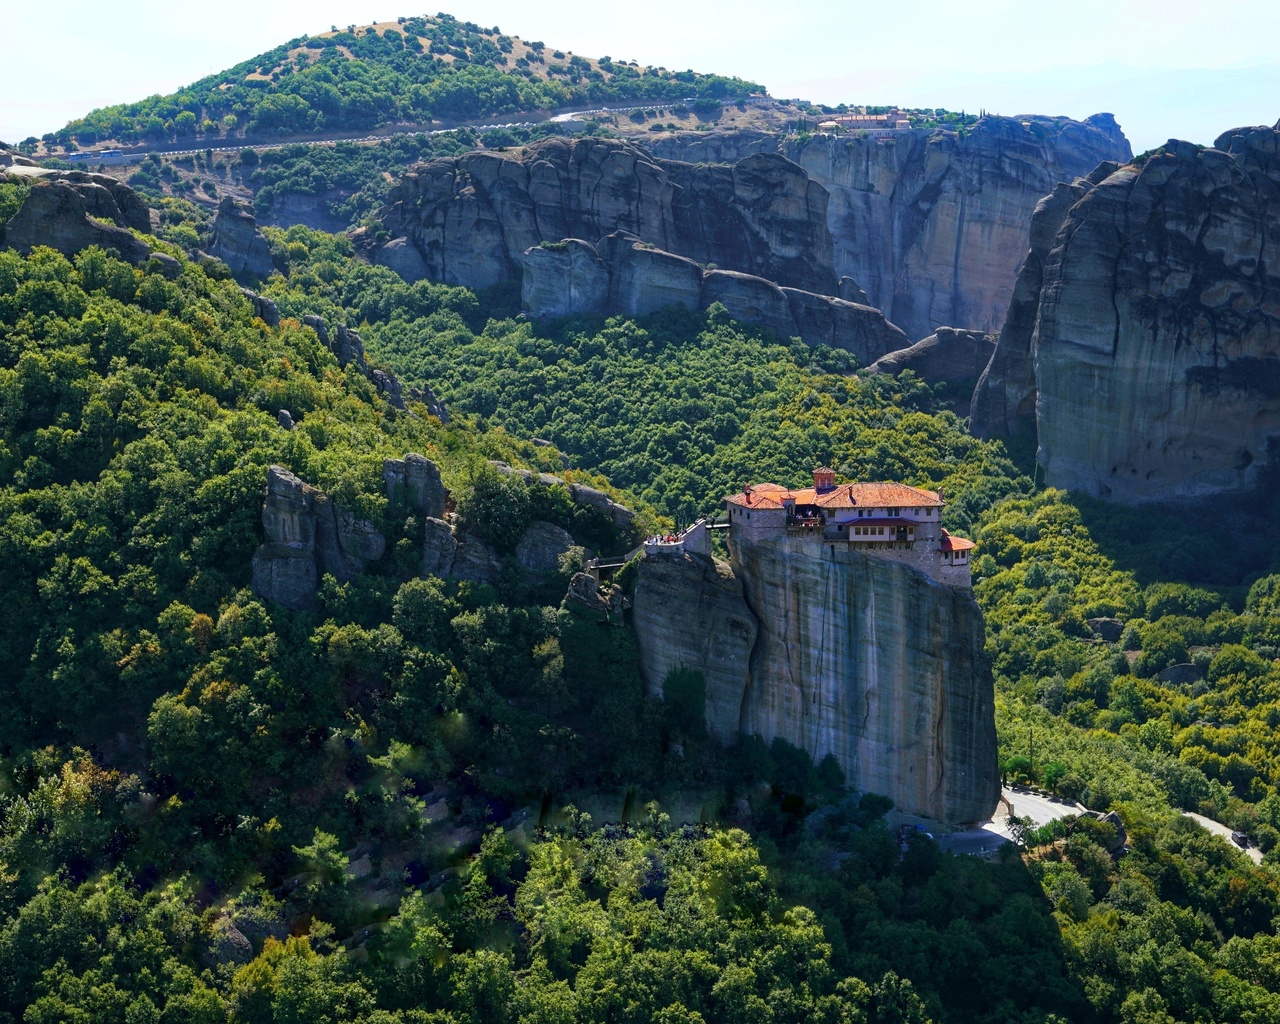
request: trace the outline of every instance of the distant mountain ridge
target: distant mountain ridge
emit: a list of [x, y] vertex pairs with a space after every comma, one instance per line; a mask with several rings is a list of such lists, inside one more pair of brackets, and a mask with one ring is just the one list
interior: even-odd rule
[[73, 141], [82, 147], [110, 141], [126, 144], [301, 133], [343, 129], [366, 130], [397, 122], [423, 124], [439, 118], [457, 121], [585, 103], [624, 102], [702, 103], [714, 106], [722, 100], [765, 93], [763, 86], [736, 78], [613, 62], [609, 57], [587, 58], [441, 14], [434, 17], [415, 17], [301, 37], [170, 94], [97, 109], [52, 135], [61, 146]]

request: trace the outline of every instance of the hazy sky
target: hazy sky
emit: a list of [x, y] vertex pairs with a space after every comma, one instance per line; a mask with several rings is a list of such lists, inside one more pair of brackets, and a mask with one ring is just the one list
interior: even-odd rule
[[[454, 16], [587, 55], [736, 75], [763, 83], [773, 95], [834, 103], [893, 103], [1006, 113], [1063, 114], [1079, 118], [1102, 110], [1114, 113], [1138, 152], [1175, 137], [1206, 143], [1228, 127], [1274, 123], [1280, 118], [1280, 4], [1258, 0], [1216, 4], [1171, 0], [1114, 0], [1107, 4], [1048, 4], [1025, 0], [902, 0], [871, 4], [857, 1], [661, 0], [626, 4], [565, 0], [547, 6], [511, 0], [441, 0]], [[169, 0], [64, 0], [50, 4], [5, 0], [0, 9], [0, 139], [10, 143], [53, 130], [92, 108], [166, 92], [305, 33], [423, 13], [390, 0], [230, 0], [179, 4]]]

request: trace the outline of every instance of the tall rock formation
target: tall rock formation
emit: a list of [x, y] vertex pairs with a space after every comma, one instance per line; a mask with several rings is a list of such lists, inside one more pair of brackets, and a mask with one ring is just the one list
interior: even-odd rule
[[1032, 347], [1046, 262], [1057, 238], [1057, 234], [1072, 206], [1096, 184], [1119, 168], [1115, 163], [1101, 163], [1087, 179], [1055, 185], [1053, 192], [1040, 200], [1031, 217], [1030, 248], [1019, 271], [1004, 324], [993, 356], [979, 379], [972, 398], [970, 425], [973, 432], [982, 437], [1014, 434], [1028, 425], [1034, 426], [1036, 387]]
[[[1047, 482], [1123, 503], [1187, 499], [1254, 488], [1265, 466], [1280, 464], [1280, 241], [1273, 227], [1280, 221], [1280, 126], [1227, 131], [1210, 149], [1173, 141], [1139, 166], [1125, 165], [1096, 183], [1069, 208], [1043, 264], [1029, 349], [1034, 378], [1038, 457]], [[1008, 357], [1016, 363], [1023, 342], [1014, 338]], [[1002, 335], [993, 370], [1007, 345]], [[975, 410], [988, 398], [979, 390]]]
[[673, 667], [697, 668], [706, 680], [708, 728], [726, 741], [741, 732], [786, 740], [820, 759], [830, 752], [840, 764], [851, 787], [888, 795], [902, 811], [950, 823], [985, 820], [993, 812], [999, 795], [992, 675], [984, 653], [984, 621], [970, 591], [938, 583], [908, 565], [795, 537], [755, 542], [741, 536], [732, 541], [732, 567], [695, 557], [644, 560], [637, 585], [633, 613], [646, 683], [656, 693]]
[[238, 280], [262, 280], [271, 274], [273, 266], [269, 245], [259, 229], [250, 209], [229, 196], [223, 196], [211, 226], [211, 235], [207, 251], [211, 255], [223, 261]]
[[782, 152], [829, 192], [828, 222], [834, 245], [835, 275], [850, 278], [865, 291], [869, 301], [916, 340], [947, 324], [991, 332], [1001, 328], [1019, 264], [1027, 251], [1029, 216], [1039, 200], [1058, 183], [1085, 175], [1103, 160], [1127, 161], [1133, 154], [1112, 115], [1099, 113], [1080, 123], [1066, 118], [986, 116], [963, 134], [945, 129], [904, 131], [882, 139], [871, 134], [783, 139], [752, 131], [710, 140], [702, 133], [678, 133], [645, 143], [666, 159], [733, 160], [764, 151]]
[[834, 294], [831, 239], [826, 226], [827, 193], [797, 165], [776, 153], [754, 155], [729, 166], [702, 167], [654, 158], [647, 150], [619, 140], [555, 138], [536, 143], [511, 155], [480, 151], [421, 165], [406, 173], [389, 198], [381, 217], [394, 238], [376, 257], [410, 279], [425, 277], [479, 289], [519, 278], [523, 253], [541, 242], [577, 238], [594, 241], [622, 229], [659, 249], [696, 261], [767, 278], [784, 285]]

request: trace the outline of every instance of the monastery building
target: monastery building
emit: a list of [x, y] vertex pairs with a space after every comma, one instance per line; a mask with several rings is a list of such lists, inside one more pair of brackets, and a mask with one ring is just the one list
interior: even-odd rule
[[952, 536], [940, 523], [944, 501], [940, 493], [893, 482], [835, 484], [833, 471], [821, 467], [813, 472], [813, 487], [790, 489], [771, 483], [755, 484], [727, 498], [730, 546], [737, 536], [752, 544], [787, 536], [808, 538], [814, 543], [843, 547], [906, 563], [947, 585], [970, 588], [972, 541]]

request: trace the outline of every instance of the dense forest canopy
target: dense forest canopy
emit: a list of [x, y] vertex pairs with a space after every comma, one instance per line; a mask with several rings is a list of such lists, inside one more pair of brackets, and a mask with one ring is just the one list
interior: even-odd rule
[[[1209, 576], [1178, 558], [1192, 528], [1161, 519], [1163, 541], [1126, 551], [1129, 517], [1035, 485], [998, 442], [981, 441], [917, 378], [857, 378], [846, 353], [780, 341], [730, 320], [722, 310], [538, 325], [510, 317], [509, 297], [402, 280], [355, 259], [349, 239], [300, 228], [269, 232], [280, 326], [269, 327], [227, 274], [183, 255], [200, 228], [184, 201], [168, 201], [155, 247], [179, 262], [132, 267], [102, 250], [0, 256], [0, 639], [0, 1021], [252, 1021], [453, 1022], [810, 1020], [852, 1022], [1280, 1020], [1280, 976], [1274, 971], [1280, 829], [1280, 563], [1219, 564]], [[540, 576], [521, 572], [507, 549], [514, 523], [546, 518], [598, 549], [620, 539], [574, 512], [563, 487], [535, 487], [492, 470], [492, 459], [610, 488], [651, 526], [704, 515], [745, 479], [796, 482], [821, 461], [845, 475], [944, 487], [948, 526], [979, 541], [974, 577], [996, 676], [1002, 769], [1120, 815], [1129, 852], [1110, 825], [1084, 816], [1032, 833], [994, 859], [951, 857], [923, 834], [898, 847], [876, 794], [849, 793], [835, 762], [750, 736], [723, 748], [702, 727], [700, 677], [673, 674], [660, 696], [645, 692], [627, 626], [564, 598], [572, 562]], [[283, 464], [383, 532], [388, 554], [351, 581], [323, 580], [316, 611], [288, 611], [249, 589], [268, 465]], [[412, 450], [437, 462], [464, 518], [500, 548], [504, 570], [487, 586], [420, 575], [421, 520], [386, 497], [381, 464]], [[300, 321], [307, 313], [359, 327], [373, 361], [435, 389], [451, 407], [448, 425], [417, 403], [398, 411]], [[1178, 813], [1195, 809], [1246, 830], [1269, 855], [1259, 867]], [[1115, 642], [1101, 641], [1088, 621], [1105, 616], [1123, 625]], [[17, 207], [25, 186], [4, 184], [0, 211]]]
[[713, 104], [766, 92], [762, 86], [736, 78], [581, 57], [441, 14], [301, 37], [169, 95], [101, 108], [51, 134], [45, 141], [88, 147], [107, 140], [128, 144], [245, 136], [255, 137], [372, 129], [392, 123], [461, 122], [515, 112], [545, 111], [573, 105], [627, 102]]

